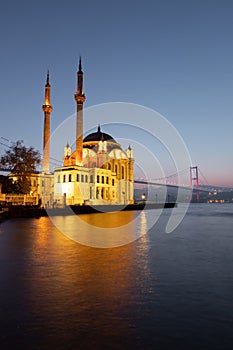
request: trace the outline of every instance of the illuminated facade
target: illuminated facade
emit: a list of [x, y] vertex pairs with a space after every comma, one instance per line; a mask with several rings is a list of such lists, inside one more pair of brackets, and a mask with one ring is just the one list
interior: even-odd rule
[[[16, 198], [17, 196], [19, 197], [26, 196], [26, 194], [24, 195], [15, 195], [15, 199], [16, 204], [31, 204], [36, 205], [40, 202], [38, 201], [41, 200], [41, 204], [45, 207], [50, 207], [53, 205], [54, 185], [54, 175], [50, 173], [33, 173], [28, 176], [28, 180], [30, 181], [31, 185], [30, 195], [29, 193], [27, 196], [27, 200], [22, 203], [22, 202], [21, 198], [20, 200]], [[12, 174], [8, 175], [13, 181], [13, 182], [17, 180], [17, 176]]]
[[103, 132], [99, 125], [96, 132], [90, 134], [83, 139], [83, 105], [86, 98], [83, 89], [83, 75], [81, 62], [80, 58], [77, 76], [77, 90], [74, 96], [77, 104], [76, 125], [76, 149], [74, 153], [68, 143], [64, 149], [64, 166], [54, 169], [54, 202], [57, 206], [83, 204], [97, 205], [116, 204], [129, 204], [133, 203], [134, 191], [134, 157], [133, 150], [129, 147], [125, 152], [112, 136]]
[[[77, 105], [76, 120], [76, 148], [73, 152], [71, 147], [67, 144], [64, 149], [63, 166], [54, 169], [54, 173], [50, 173], [50, 115], [53, 109], [50, 100], [50, 80], [48, 72], [45, 87], [45, 98], [42, 107], [44, 114], [43, 145], [43, 160], [41, 173], [36, 173], [28, 174], [28, 179], [31, 183], [31, 189], [30, 194], [8, 196], [0, 194], [7, 200], [19, 204], [39, 204], [40, 201], [43, 207], [62, 207], [65, 205], [81, 205], [85, 204], [94, 205], [103, 205], [114, 204], [125, 205], [134, 203], [134, 153], [130, 146], [125, 152], [114, 138], [108, 134], [102, 131], [99, 125], [97, 131], [90, 134], [83, 138], [83, 105], [86, 99], [83, 89], [83, 76], [81, 58], [80, 58], [77, 76], [77, 90], [74, 96]], [[10, 174], [9, 176], [14, 182], [17, 178], [16, 175]]]

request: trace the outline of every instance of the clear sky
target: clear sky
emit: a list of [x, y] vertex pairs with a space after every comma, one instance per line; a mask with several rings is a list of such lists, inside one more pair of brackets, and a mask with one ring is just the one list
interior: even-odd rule
[[23, 139], [26, 145], [32, 145], [41, 151], [42, 139], [44, 87], [47, 69], [50, 69], [52, 90], [51, 95], [53, 109], [52, 118], [52, 131], [64, 120], [75, 112], [74, 93], [76, 89], [76, 72], [79, 54], [82, 54], [85, 79], [86, 107], [102, 103], [115, 101], [136, 103], [157, 111], [169, 120], [182, 136], [189, 150], [193, 164], [199, 166], [209, 183], [233, 187], [233, 31], [233, 2], [229, 0], [148, 0], [141, 1], [119, 0], [93, 0], [39, 1], [14, 0], [0, 3], [1, 62], [0, 69], [1, 123], [0, 135], [11, 140]]

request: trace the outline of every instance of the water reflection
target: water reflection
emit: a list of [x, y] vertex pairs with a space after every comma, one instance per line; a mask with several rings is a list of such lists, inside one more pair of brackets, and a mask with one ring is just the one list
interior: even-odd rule
[[140, 224], [140, 228], [141, 234], [142, 236], [146, 234], [147, 232], [147, 220], [146, 213], [144, 210], [141, 214], [140, 220], [141, 218]]
[[135, 228], [143, 235], [139, 239], [125, 246], [107, 249], [89, 247], [70, 240], [53, 225], [49, 218], [8, 220], [1, 224], [0, 247], [0, 345], [1, 349], [141, 349], [196, 349], [200, 348], [211, 349], [232, 348], [232, 250], [233, 246], [232, 233], [232, 206], [223, 206], [193, 205], [187, 217], [173, 235], [165, 235], [164, 230], [171, 211], [166, 211], [149, 234], [144, 234], [150, 227], [150, 220], [154, 220], [152, 211], [146, 211], [141, 216]]
[[117, 212], [98, 213], [88, 214], [79, 215], [78, 218], [83, 221], [95, 227], [110, 228], [118, 227], [123, 226], [128, 224], [133, 220], [135, 219], [138, 214], [137, 212], [132, 212], [122, 211], [121, 213]]
[[148, 228], [145, 224], [146, 215], [143, 210], [139, 215], [138, 212], [131, 211], [103, 213], [87, 215], [56, 216], [50, 218], [55, 226], [64, 234], [75, 241], [88, 246], [103, 248], [110, 248], [125, 245], [137, 239], [147, 233]]
[[[68, 332], [73, 340], [80, 336], [79, 346], [94, 346], [96, 341], [101, 345], [101, 338], [104, 333], [105, 341], [109, 338], [109, 349], [115, 339], [121, 334], [123, 339], [132, 335], [134, 331], [133, 326], [128, 323], [128, 311], [132, 315], [135, 311], [135, 300], [139, 300], [141, 295], [145, 293], [145, 280], [149, 280], [150, 273], [148, 261], [148, 245], [147, 236], [143, 235], [143, 240], [121, 247], [109, 249], [102, 249], [84, 246], [70, 240], [60, 233], [51, 223], [48, 218], [42, 218], [37, 221], [38, 226], [28, 259], [29, 267], [24, 275], [28, 307], [32, 316], [31, 327], [39, 329], [42, 327], [50, 332], [56, 327], [56, 342], [64, 338], [64, 334]], [[146, 229], [146, 214], [141, 219], [141, 228]], [[50, 334], [51, 340], [54, 336]], [[44, 341], [42, 336], [41, 343]]]

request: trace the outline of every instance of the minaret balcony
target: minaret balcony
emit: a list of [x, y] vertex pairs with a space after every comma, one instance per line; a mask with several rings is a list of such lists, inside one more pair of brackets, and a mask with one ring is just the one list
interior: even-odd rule
[[83, 104], [84, 103], [86, 99], [85, 94], [74, 93], [76, 94], [74, 95], [76, 102], [79, 104]]
[[51, 113], [53, 109], [51, 105], [44, 104], [42, 107], [42, 110], [45, 112]]

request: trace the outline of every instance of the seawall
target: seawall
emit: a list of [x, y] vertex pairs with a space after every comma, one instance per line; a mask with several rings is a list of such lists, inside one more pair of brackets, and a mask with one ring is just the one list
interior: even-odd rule
[[76, 205], [68, 206], [64, 208], [53, 208], [49, 209], [39, 208], [34, 208], [22, 206], [12, 206], [9, 210], [8, 216], [11, 218], [31, 218], [33, 217], [38, 218], [44, 216], [57, 216], [72, 215], [87, 214], [108, 212], [127, 211], [131, 211], [135, 210], [137, 211], [142, 210], [146, 210], [168, 208], [173, 208], [178, 205], [175, 203], [139, 203], [135, 204], [130, 204], [125, 206], [121, 205], [100, 205], [96, 206], [82, 205], [83, 206]]
[[0, 223], [1, 223], [5, 220], [9, 218], [9, 211], [3, 211], [1, 212], [0, 213]]

